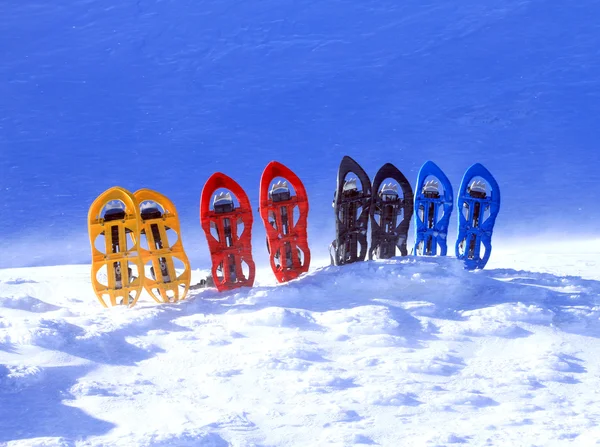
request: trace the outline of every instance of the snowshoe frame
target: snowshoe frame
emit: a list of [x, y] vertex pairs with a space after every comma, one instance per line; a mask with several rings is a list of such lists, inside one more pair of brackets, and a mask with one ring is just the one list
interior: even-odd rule
[[[247, 195], [239, 184], [223, 173], [217, 172], [208, 179], [201, 193], [200, 214], [201, 224], [206, 236], [212, 260], [212, 275], [216, 288], [220, 291], [229, 290], [245, 286], [252, 287], [255, 277], [255, 264], [252, 257], [251, 238], [251, 232], [253, 220], [250, 202]], [[227, 189], [235, 196], [239, 203], [239, 207], [234, 207], [229, 211], [220, 212], [210, 209], [212, 199], [218, 188]], [[243, 223], [244, 228], [241, 234], [237, 234], [238, 223]], [[244, 274], [242, 263], [248, 265], [248, 273], [247, 278]], [[217, 231], [218, 239], [211, 232], [211, 226]]]
[[[462, 179], [457, 199], [458, 221], [458, 235], [455, 248], [456, 258], [464, 260], [466, 269], [483, 269], [490, 258], [492, 248], [491, 241], [493, 229], [500, 207], [501, 197], [498, 183], [489, 171], [481, 163], [476, 163], [467, 170]], [[467, 190], [475, 177], [479, 177], [486, 181], [492, 191], [485, 197], [473, 197]], [[482, 256], [481, 252], [482, 245], [485, 251]]]
[[[149, 277], [145, 274], [143, 282], [145, 289], [157, 303], [174, 302], [185, 299], [190, 286], [191, 270], [188, 258], [184, 250], [181, 235], [179, 218], [174, 203], [163, 195], [150, 189], [140, 189], [133, 194], [140, 208], [146, 202], [154, 202], [164, 210], [161, 214], [155, 213], [148, 216], [140, 209], [140, 235], [146, 238], [148, 249], [140, 245], [140, 252], [144, 265], [151, 263], [153, 276]], [[184, 265], [184, 269], [179, 275], [175, 269], [175, 260], [179, 260]], [[175, 242], [169, 240], [167, 234], [168, 229], [174, 231], [177, 238]]]
[[[338, 169], [337, 186], [334, 197], [334, 211], [336, 218], [336, 238], [332, 243], [330, 247], [331, 260], [334, 265], [342, 265], [364, 260], [367, 253], [367, 234], [371, 196], [371, 181], [362, 167], [349, 156], [344, 156]], [[361, 190], [354, 192], [344, 191], [345, 177], [350, 173], [354, 173], [361, 184]]]
[[[428, 161], [423, 164], [418, 173], [415, 193], [414, 206], [415, 237], [414, 254], [420, 256], [447, 256], [447, 236], [450, 218], [453, 208], [453, 191], [452, 186], [448, 178], [440, 168], [433, 161]], [[437, 197], [432, 197], [423, 192], [426, 180], [431, 177], [437, 178], [442, 188], [442, 193]]]
[[[371, 236], [371, 245], [369, 251], [369, 259], [387, 259], [396, 255], [396, 247], [400, 249], [401, 256], [407, 256], [407, 242], [409, 226], [413, 211], [413, 191], [411, 185], [402, 172], [391, 163], [387, 163], [379, 169], [374, 178], [372, 186], [372, 197], [370, 206]], [[402, 190], [403, 197], [399, 197], [392, 202], [387, 202], [379, 195], [379, 188], [388, 177], [395, 180]], [[376, 215], [380, 216], [381, 221], [377, 222]]]
[[[297, 175], [284, 165], [276, 161], [272, 161], [267, 165], [262, 174], [260, 184], [260, 199], [259, 212], [264, 224], [267, 235], [267, 244], [270, 257], [270, 265], [277, 279], [281, 283], [297, 278], [299, 275], [308, 271], [310, 264], [310, 251], [307, 240], [307, 221], [309, 206], [306, 190], [303, 184]], [[270, 189], [271, 185], [276, 178], [284, 178], [296, 193], [290, 196], [272, 197]], [[298, 221], [294, 224], [294, 210], [297, 206], [299, 215]], [[304, 256], [300, 256], [299, 249]]]

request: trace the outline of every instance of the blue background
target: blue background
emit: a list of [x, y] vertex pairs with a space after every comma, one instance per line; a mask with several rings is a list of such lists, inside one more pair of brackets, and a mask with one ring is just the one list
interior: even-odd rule
[[[289, 0], [234, 1], [158, 0], [110, 2], [95, 0], [59, 0], [40, 2], [9, 0], [0, 3], [0, 267], [90, 262], [86, 223], [88, 207], [99, 193], [117, 184], [133, 191], [146, 186], [171, 197], [181, 213], [184, 244], [194, 267], [209, 267], [206, 243], [198, 220], [200, 193], [206, 179], [217, 170], [232, 176], [246, 189], [256, 210], [260, 173], [273, 158], [286, 164], [304, 180], [310, 198], [309, 241], [316, 256], [323, 256], [334, 234], [331, 204], [338, 164], [344, 154], [354, 157], [372, 176], [384, 162], [393, 162], [414, 183], [420, 165], [431, 158], [447, 173], [456, 190], [465, 169], [478, 160], [495, 175], [501, 186], [503, 202], [494, 239], [496, 244], [545, 232], [552, 238], [580, 237], [598, 233], [600, 170], [598, 118], [600, 110], [600, 1], [567, 2], [534, 0], [391, 1]], [[256, 258], [264, 260], [264, 230], [256, 212], [254, 229]]]

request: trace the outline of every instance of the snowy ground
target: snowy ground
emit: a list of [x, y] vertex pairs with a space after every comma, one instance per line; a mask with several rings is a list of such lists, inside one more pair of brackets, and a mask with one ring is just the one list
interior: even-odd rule
[[269, 272], [262, 271], [256, 288], [225, 294], [203, 289], [176, 305], [156, 305], [143, 297], [136, 309], [101, 309], [91, 290], [88, 265], [0, 270], [0, 446], [346, 446], [361, 445], [402, 446], [583, 446], [600, 444], [600, 239], [575, 244], [519, 245], [515, 250], [496, 248], [485, 271], [467, 272], [455, 259], [402, 259], [314, 269], [309, 275], [286, 285], [274, 285]]

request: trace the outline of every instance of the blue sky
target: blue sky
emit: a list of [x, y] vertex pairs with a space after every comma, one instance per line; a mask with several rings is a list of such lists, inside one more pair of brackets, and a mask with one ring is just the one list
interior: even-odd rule
[[[311, 205], [309, 241], [314, 252], [323, 254], [334, 233], [331, 205], [337, 167], [343, 155], [351, 155], [372, 175], [386, 162], [392, 162], [415, 184], [418, 168], [430, 158], [444, 170], [457, 190], [463, 172], [474, 162], [482, 162], [501, 183], [503, 203], [496, 227], [496, 241], [531, 235], [540, 230], [564, 237], [597, 233], [600, 212], [593, 195], [600, 184], [597, 118], [600, 112], [599, 3], [585, 0], [570, 6], [558, 1], [477, 0], [416, 2], [378, 1], [153, 1], [113, 3], [69, 0], [40, 3], [11, 0], [0, 6], [0, 267], [89, 262], [86, 221], [87, 209], [97, 195], [115, 184], [134, 190], [145, 186], [163, 192], [175, 202], [182, 216], [183, 240], [194, 267], [208, 268], [206, 243], [198, 219], [200, 193], [206, 179], [217, 170], [235, 178], [246, 190], [257, 208], [260, 174], [268, 162], [276, 159], [292, 168], [306, 184]], [[257, 212], [254, 227], [256, 252], [264, 251], [264, 231]]]

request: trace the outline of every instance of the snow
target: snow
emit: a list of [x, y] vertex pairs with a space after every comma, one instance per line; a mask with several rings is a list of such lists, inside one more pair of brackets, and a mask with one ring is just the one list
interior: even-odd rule
[[[0, 269], [0, 446], [305, 446], [312, 445], [453, 446], [533, 446], [594, 445], [600, 442], [599, 320], [600, 316], [600, 239], [575, 242], [495, 247], [489, 266], [484, 271], [468, 272], [453, 258], [401, 258], [336, 267], [317, 262], [308, 274], [287, 284], [277, 285], [268, 269], [259, 270], [256, 287], [220, 294], [213, 289], [199, 290], [178, 304], [157, 305], [144, 295], [136, 307], [103, 309], [96, 301], [89, 280], [89, 265]], [[194, 282], [205, 272], [194, 270]]]

